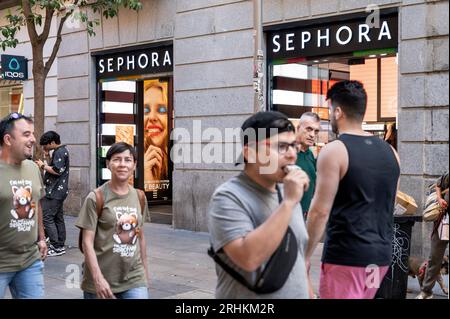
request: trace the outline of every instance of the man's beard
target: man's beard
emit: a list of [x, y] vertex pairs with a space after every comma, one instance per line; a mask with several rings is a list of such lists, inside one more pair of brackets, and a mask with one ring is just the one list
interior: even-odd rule
[[331, 124], [332, 130], [334, 134], [339, 135], [339, 129], [335, 120], [331, 119]]

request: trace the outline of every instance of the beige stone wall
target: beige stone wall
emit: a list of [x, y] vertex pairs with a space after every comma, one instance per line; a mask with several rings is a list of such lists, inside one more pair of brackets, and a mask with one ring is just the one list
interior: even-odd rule
[[112, 49], [127, 46], [167, 40], [173, 38], [176, 0], [143, 0], [143, 9], [137, 13], [130, 10], [121, 10], [118, 17], [106, 19], [98, 13], [94, 16], [91, 12], [90, 16], [101, 21], [100, 25], [95, 28], [96, 36], [89, 37], [83, 25], [69, 25], [63, 29], [63, 39], [58, 56], [58, 108], [59, 106], [57, 129], [62, 135], [63, 140], [69, 144], [72, 156], [72, 163], [70, 195], [66, 203], [67, 211], [76, 215], [87, 193], [96, 186], [96, 162], [97, 158], [96, 149], [96, 111], [97, 107], [96, 94], [95, 61], [91, 55], [93, 52]]
[[[413, 196], [421, 207], [424, 200], [425, 189], [440, 175], [448, 171], [449, 163], [449, 39], [448, 1], [403, 1], [401, 9], [399, 61], [400, 66], [399, 89], [400, 104], [399, 109], [399, 151], [402, 162], [402, 168], [401, 189]], [[428, 256], [431, 226], [428, 222], [414, 226], [412, 247], [414, 254]]]

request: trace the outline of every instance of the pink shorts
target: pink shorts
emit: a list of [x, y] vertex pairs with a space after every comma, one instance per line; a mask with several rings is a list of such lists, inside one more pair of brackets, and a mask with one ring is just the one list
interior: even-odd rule
[[389, 267], [387, 266], [378, 267], [374, 265], [366, 267], [357, 267], [328, 264], [322, 264], [321, 267], [320, 283], [319, 294], [321, 299], [373, 299], [383, 279], [387, 272]]

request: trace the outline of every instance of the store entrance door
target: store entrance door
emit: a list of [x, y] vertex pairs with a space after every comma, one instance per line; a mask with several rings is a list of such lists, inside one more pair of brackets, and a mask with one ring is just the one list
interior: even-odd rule
[[134, 187], [144, 190], [146, 194], [150, 213], [150, 220], [157, 223], [172, 224], [172, 164], [169, 159], [170, 141], [170, 133], [173, 127], [172, 104], [172, 78], [145, 79], [141, 77], [129, 78], [120, 80], [105, 80], [100, 82], [99, 89], [98, 137], [99, 155], [97, 164], [98, 178], [98, 185], [102, 185], [112, 177], [106, 166], [106, 153], [112, 144], [118, 142], [125, 142], [136, 147], [138, 155], [138, 165], [134, 179], [129, 181]]

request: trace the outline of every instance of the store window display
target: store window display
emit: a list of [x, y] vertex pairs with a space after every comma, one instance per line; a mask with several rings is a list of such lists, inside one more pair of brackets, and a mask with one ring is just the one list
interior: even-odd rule
[[168, 182], [169, 176], [168, 142], [169, 138], [168, 120], [168, 103], [167, 84], [158, 80], [148, 80], [144, 82], [144, 103], [143, 108], [144, 120], [144, 185], [145, 191], [153, 191], [160, 188], [166, 182]]

